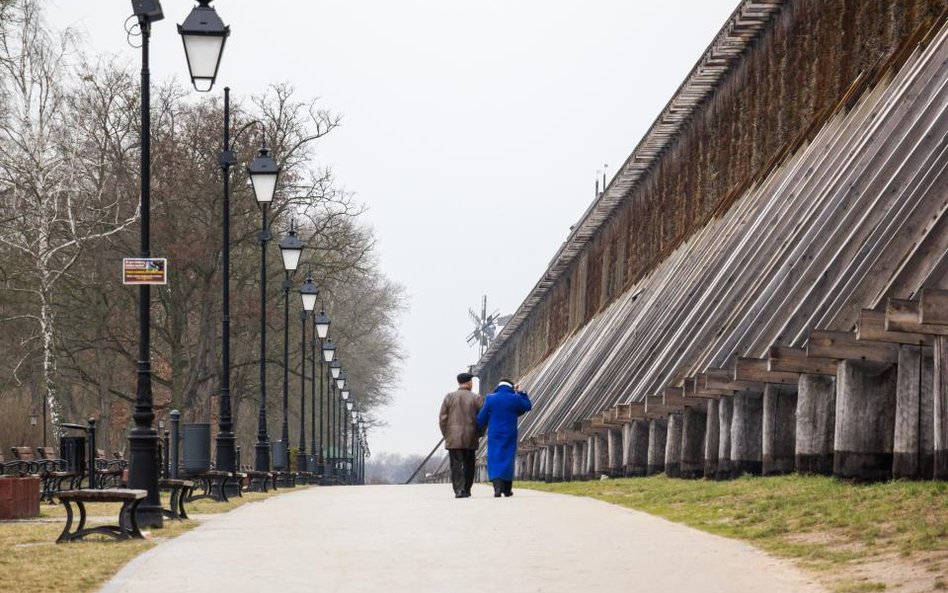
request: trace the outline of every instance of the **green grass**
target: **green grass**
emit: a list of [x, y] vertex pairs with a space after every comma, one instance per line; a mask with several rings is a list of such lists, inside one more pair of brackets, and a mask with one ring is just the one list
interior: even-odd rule
[[[163, 529], [151, 529], [146, 540], [116, 541], [103, 536], [67, 544], [56, 544], [55, 540], [63, 529], [65, 513], [61, 505], [41, 505], [40, 521], [0, 522], [0, 589], [5, 593], [31, 593], [37, 591], [48, 593], [85, 593], [97, 590], [101, 585], [131, 559], [154, 546], [182, 534], [198, 525], [195, 516], [226, 512], [244, 504], [265, 499], [277, 494], [294, 490], [282, 489], [278, 492], [262, 493], [244, 493], [243, 498], [235, 497], [226, 503], [203, 500], [186, 504], [186, 510], [193, 520], [181, 521], [165, 520]], [[91, 504], [86, 506], [90, 517], [110, 517], [108, 523], [115, 523], [120, 504]]]
[[[805, 568], [815, 572], [836, 593], [857, 593], [886, 590], [888, 584], [865, 579], [858, 569], [871, 563], [887, 563], [892, 566], [890, 587], [907, 574], [933, 584], [934, 590], [944, 590], [948, 559], [948, 484], [941, 482], [893, 482], [874, 484], [853, 484], [826, 477], [785, 476], [764, 478], [750, 477], [725, 482], [671, 479], [664, 476], [548, 484], [536, 482], [521, 483], [522, 487], [557, 493], [590, 497], [653, 514], [715, 534], [747, 541], [768, 552], [795, 560]], [[907, 564], [929, 562], [935, 578], [904, 570], [892, 563]]]

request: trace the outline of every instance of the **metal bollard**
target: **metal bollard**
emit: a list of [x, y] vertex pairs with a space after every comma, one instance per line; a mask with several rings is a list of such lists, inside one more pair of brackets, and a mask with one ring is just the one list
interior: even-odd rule
[[88, 436], [88, 465], [89, 487], [92, 488], [97, 488], [96, 479], [97, 475], [96, 468], [96, 431], [95, 426], [96, 420], [90, 417], [88, 420], [88, 426], [87, 430]]
[[170, 465], [169, 469], [170, 475], [172, 479], [178, 479], [179, 457], [179, 429], [181, 413], [177, 410], [172, 410], [169, 415], [171, 419], [171, 429], [170, 450], [169, 461]]
[[166, 429], [163, 434], [163, 459], [161, 475], [164, 478], [170, 478], [171, 474], [170, 453], [170, 432]]

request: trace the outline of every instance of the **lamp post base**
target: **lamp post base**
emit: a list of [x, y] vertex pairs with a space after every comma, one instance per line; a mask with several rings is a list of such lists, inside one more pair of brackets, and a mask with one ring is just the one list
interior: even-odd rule
[[220, 471], [226, 471], [231, 473], [235, 476], [226, 482], [225, 490], [225, 494], [229, 497], [238, 495], [239, 485], [236, 476], [238, 469], [236, 466], [236, 436], [231, 432], [218, 432], [216, 439], [216, 449], [215, 468]]
[[[258, 441], [255, 445], [255, 460], [254, 469], [258, 472], [270, 472], [270, 446], [268, 442], [262, 441]], [[253, 478], [251, 482], [251, 490], [256, 491], [263, 491], [265, 486], [264, 482], [264, 478]]]

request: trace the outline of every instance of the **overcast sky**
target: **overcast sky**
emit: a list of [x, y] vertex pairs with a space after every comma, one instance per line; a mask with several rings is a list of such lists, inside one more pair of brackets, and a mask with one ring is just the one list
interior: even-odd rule
[[[235, 98], [259, 92], [272, 82], [291, 82], [304, 97], [320, 97], [322, 106], [343, 115], [343, 126], [324, 139], [317, 152], [318, 166], [331, 166], [340, 184], [369, 208], [365, 219], [375, 230], [383, 273], [405, 286], [412, 307], [399, 323], [407, 358], [399, 375], [392, 378], [394, 405], [380, 413], [390, 425], [368, 435], [374, 452], [426, 453], [438, 442], [437, 414], [443, 394], [454, 388], [454, 376], [475, 361], [476, 353], [464, 340], [473, 328], [467, 313], [487, 294], [489, 309], [511, 314], [527, 295], [593, 197], [596, 172], [608, 163], [610, 176], [627, 157], [736, 6], [738, 0], [478, 0], [266, 0], [217, 0], [214, 5], [231, 30], [215, 93], [230, 85]], [[139, 52], [127, 45], [123, 22], [132, 13], [128, 0], [46, 0], [48, 17], [55, 26], [71, 25], [86, 33], [87, 44], [96, 51], [121, 55], [138, 65]], [[187, 79], [187, 68], [177, 27], [195, 4], [188, 0], [161, 0], [166, 19], [153, 25], [152, 80]]]

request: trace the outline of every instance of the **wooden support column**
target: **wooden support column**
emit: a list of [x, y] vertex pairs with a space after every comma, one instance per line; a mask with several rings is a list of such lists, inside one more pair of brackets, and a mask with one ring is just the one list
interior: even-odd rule
[[538, 448], [533, 451], [534, 458], [533, 463], [533, 479], [537, 481], [543, 481], [544, 477], [543, 458], [544, 449]]
[[701, 408], [694, 408], [689, 406], [684, 409], [682, 416], [682, 439], [679, 472], [682, 478], [694, 479], [704, 477], [704, 454], [705, 431], [707, 420], [705, 411]]
[[833, 471], [834, 443], [836, 412], [836, 378], [828, 375], [801, 374], [798, 385], [795, 438], [795, 471], [802, 474], [817, 474], [830, 475]]
[[554, 482], [555, 462], [555, 445], [549, 445], [544, 448], [544, 482], [549, 483]]
[[567, 443], [562, 445], [563, 467], [563, 481], [572, 481], [573, 459], [573, 443]]
[[564, 470], [563, 445], [552, 445], [553, 455], [552, 482], [561, 482], [564, 478]]
[[704, 477], [709, 478], [714, 478], [717, 472], [718, 462], [720, 434], [719, 407], [719, 403], [717, 399], [709, 399], [707, 403], [707, 410], [704, 445]]
[[647, 462], [646, 475], [651, 475], [661, 473], [665, 471], [665, 458], [667, 427], [667, 421], [663, 419], [652, 419], [648, 421], [648, 439]]
[[858, 360], [845, 360], [840, 363], [837, 378], [837, 397], [834, 454], [834, 475], [844, 478], [866, 481], [887, 479], [891, 477], [896, 403], [897, 365], [893, 364]]
[[631, 454], [631, 422], [622, 426], [622, 459], [623, 475], [629, 475]]
[[622, 432], [621, 428], [607, 430], [603, 436], [606, 441], [607, 457], [605, 469], [605, 473], [611, 477], [617, 477], [622, 476], [623, 472], [622, 457]]
[[585, 441], [574, 441], [572, 447], [572, 463], [571, 480], [581, 480], [585, 479]]
[[680, 473], [681, 446], [682, 438], [682, 416], [679, 414], [673, 414], [668, 417], [665, 456], [665, 473], [670, 477], [679, 477]]
[[782, 385], [769, 384], [765, 387], [763, 399], [762, 442], [762, 475], [776, 475], [792, 473], [795, 467], [795, 448], [797, 393], [798, 385]]
[[630, 442], [630, 449], [629, 464], [627, 467], [626, 475], [633, 476], [645, 476], [647, 472], [649, 443], [649, 423], [641, 419], [636, 419], [629, 424]]
[[934, 478], [941, 480], [948, 479], [948, 338], [940, 336], [935, 340], [934, 355], [934, 403], [933, 407], [934, 421]]
[[927, 348], [910, 345], [901, 345], [899, 351], [898, 374], [896, 396], [896, 413], [893, 444], [893, 477], [909, 479], [931, 479], [933, 475], [934, 451], [934, 399], [933, 395], [934, 365], [932, 348]]
[[595, 439], [593, 435], [591, 435], [586, 439], [586, 444], [584, 448], [586, 453], [585, 472], [584, 470], [585, 479], [592, 479], [595, 475], [595, 466], [596, 450]]
[[733, 398], [729, 396], [718, 399], [719, 442], [716, 473], [714, 477], [717, 479], [727, 479], [731, 477], [731, 433], [733, 402]]
[[602, 434], [593, 434], [593, 477], [597, 479], [606, 472], [609, 466], [609, 446]]
[[762, 393], [745, 392], [736, 394], [733, 399], [731, 430], [731, 473], [733, 477], [739, 477], [744, 474], [760, 475], [762, 468]]

